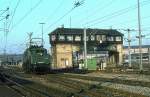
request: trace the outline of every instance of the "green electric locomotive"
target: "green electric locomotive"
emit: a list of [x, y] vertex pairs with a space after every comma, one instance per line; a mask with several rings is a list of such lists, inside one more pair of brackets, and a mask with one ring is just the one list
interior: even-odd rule
[[33, 72], [38, 73], [44, 73], [49, 71], [50, 65], [50, 58], [49, 54], [48, 54], [46, 49], [44, 48], [42, 47], [44, 46], [37, 46], [33, 45], [31, 46], [25, 50], [23, 58], [23, 69], [24, 71], [29, 73]]

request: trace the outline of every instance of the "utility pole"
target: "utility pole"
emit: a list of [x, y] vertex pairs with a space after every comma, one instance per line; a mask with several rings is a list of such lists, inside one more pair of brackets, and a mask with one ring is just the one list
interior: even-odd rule
[[4, 42], [5, 40], [4, 49], [4, 60], [6, 66], [6, 61], [7, 55], [6, 54], [7, 42], [8, 30], [9, 32], [8, 28], [7, 23], [8, 25], [9, 13], [9, 8], [8, 8], [4, 11], [7, 11], [6, 15], [3, 17], [5, 17], [4, 26]]
[[131, 57], [130, 44], [131, 40], [130, 35], [130, 29], [127, 29], [128, 33], [128, 46], [129, 56], [128, 60], [129, 58], [129, 67], [132, 67], [131, 62]]
[[46, 23], [40, 22], [42, 23], [38, 23], [42, 25], [42, 48], [44, 45], [43, 34], [43, 25]]
[[33, 32], [29, 32], [31, 33], [28, 33], [29, 39], [29, 47], [31, 47], [32, 42], [32, 38]]
[[4, 57], [3, 55], [4, 59], [3, 60], [5, 66], [6, 64], [6, 49], [4, 47]]
[[137, 0], [138, 10], [138, 22], [139, 36], [139, 50], [140, 60], [140, 64], [139, 69], [140, 67], [140, 72], [144, 71], [143, 70], [142, 59], [142, 41], [141, 37], [142, 39], [141, 32], [141, 24], [140, 11], [140, 4], [139, 0]]
[[3, 58], [4, 56], [3, 60], [5, 65], [6, 57], [6, 47], [5, 38], [6, 34], [5, 36], [6, 32], [5, 28], [6, 30], [6, 24], [5, 26], [6, 23], [4, 21], [4, 44], [5, 42], [4, 47], [4, 53], [3, 56], [4, 54]]
[[84, 65], [85, 69], [87, 69], [87, 49], [86, 36], [86, 28], [84, 28], [84, 60], [85, 64]]
[[128, 29], [123, 31], [127, 31], [128, 33], [128, 40], [127, 38], [128, 46], [128, 57], [129, 63], [129, 67], [132, 67], [131, 60], [131, 43], [130, 45], [131, 42], [130, 31], [136, 31], [134, 29], [130, 30], [132, 29]]
[[148, 48], [148, 62], [150, 65], [150, 48]]

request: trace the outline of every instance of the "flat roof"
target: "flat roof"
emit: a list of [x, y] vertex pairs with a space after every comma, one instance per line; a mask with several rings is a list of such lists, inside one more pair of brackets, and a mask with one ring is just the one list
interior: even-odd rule
[[[87, 28], [86, 31], [87, 31], [87, 35], [92, 34], [90, 33], [97, 34], [111, 35], [118, 36], [122, 36], [124, 35], [120, 32], [114, 29], [95, 29]], [[70, 35], [75, 34], [83, 34], [84, 29], [82, 28], [56, 28], [55, 30], [49, 33], [49, 35], [54, 34], [72, 34]]]

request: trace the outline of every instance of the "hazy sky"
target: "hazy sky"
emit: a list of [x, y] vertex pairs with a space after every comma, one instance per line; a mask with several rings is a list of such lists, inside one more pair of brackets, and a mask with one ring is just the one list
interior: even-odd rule
[[[8, 53], [21, 53], [25, 50], [26, 46], [26, 42], [28, 41], [28, 37], [27, 33], [32, 32], [33, 32], [33, 37], [41, 37], [41, 27], [40, 22], [44, 22], [45, 23], [44, 28], [44, 38], [45, 44], [43, 45], [47, 48], [49, 48], [50, 47], [48, 34], [49, 33], [58, 27], [60, 27], [63, 23], [64, 27], [70, 27], [70, 19], [71, 21], [71, 27], [80, 28], [88, 27], [89, 28], [95, 28], [108, 29], [112, 28], [117, 29], [138, 29], [137, 14], [137, 0], [84, 0], [84, 2], [81, 6], [77, 7], [74, 9], [69, 13], [68, 12], [74, 7], [74, 3], [78, 1], [78, 0], [0, 0], [0, 10], [5, 10], [8, 6], [9, 8], [9, 12], [10, 16], [8, 22], [9, 25], [10, 23], [10, 31], [8, 34], [7, 44], [6, 48]], [[140, 0], [141, 4], [141, 20], [142, 34], [143, 34], [147, 36], [143, 39], [143, 44], [150, 44], [150, 11], [149, 13], [150, 7], [150, 0]], [[4, 29], [4, 20], [3, 20], [1, 21], [0, 22], [0, 53], [3, 53], [4, 46], [5, 42], [4, 33], [2, 29], [3, 27]], [[133, 40], [131, 43], [133, 45], [137, 45], [138, 43], [138, 39], [134, 38], [138, 35], [138, 31], [131, 31], [131, 36]], [[6, 16], [6, 12], [2, 15], [1, 16], [2, 11], [0, 11], [0, 21], [2, 17], [2, 16]], [[118, 30], [125, 34], [125, 38], [127, 37], [127, 33], [122, 30]], [[125, 46], [128, 43], [124, 42]], [[18, 3], [19, 1], [18, 6], [17, 5], [17, 1]], [[61, 19], [59, 18], [64, 17]], [[12, 19], [13, 16], [13, 21]]]

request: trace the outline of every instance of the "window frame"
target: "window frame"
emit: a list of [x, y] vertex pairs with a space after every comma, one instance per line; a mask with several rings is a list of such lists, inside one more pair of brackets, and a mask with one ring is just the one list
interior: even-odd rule
[[[66, 38], [67, 42], [68, 41], [73, 41], [73, 35], [67, 35]], [[70, 39], [71, 39], [72, 40], [70, 40]]]
[[[122, 37], [120, 36], [116, 36], [115, 39], [116, 41], [122, 41]], [[119, 39], [120, 40], [118, 40], [118, 39]]]
[[56, 35], [51, 35], [51, 41], [55, 41], [56, 39]]
[[90, 38], [91, 41], [95, 41], [95, 35], [91, 35]]
[[102, 39], [101, 35], [99, 34], [97, 34], [96, 37], [96, 41], [101, 41]]
[[[59, 35], [58, 40], [61, 41], [65, 41], [65, 36], [66, 35]], [[63, 39], [59, 38], [61, 37], [64, 37]]]
[[113, 42], [114, 40], [114, 36], [107, 36], [107, 41]]
[[106, 35], [101, 35], [101, 39], [102, 41], [106, 41]]
[[[81, 35], [75, 35], [74, 40], [75, 41], [81, 41]], [[78, 37], [78, 38], [77, 39], [77, 37]]]

